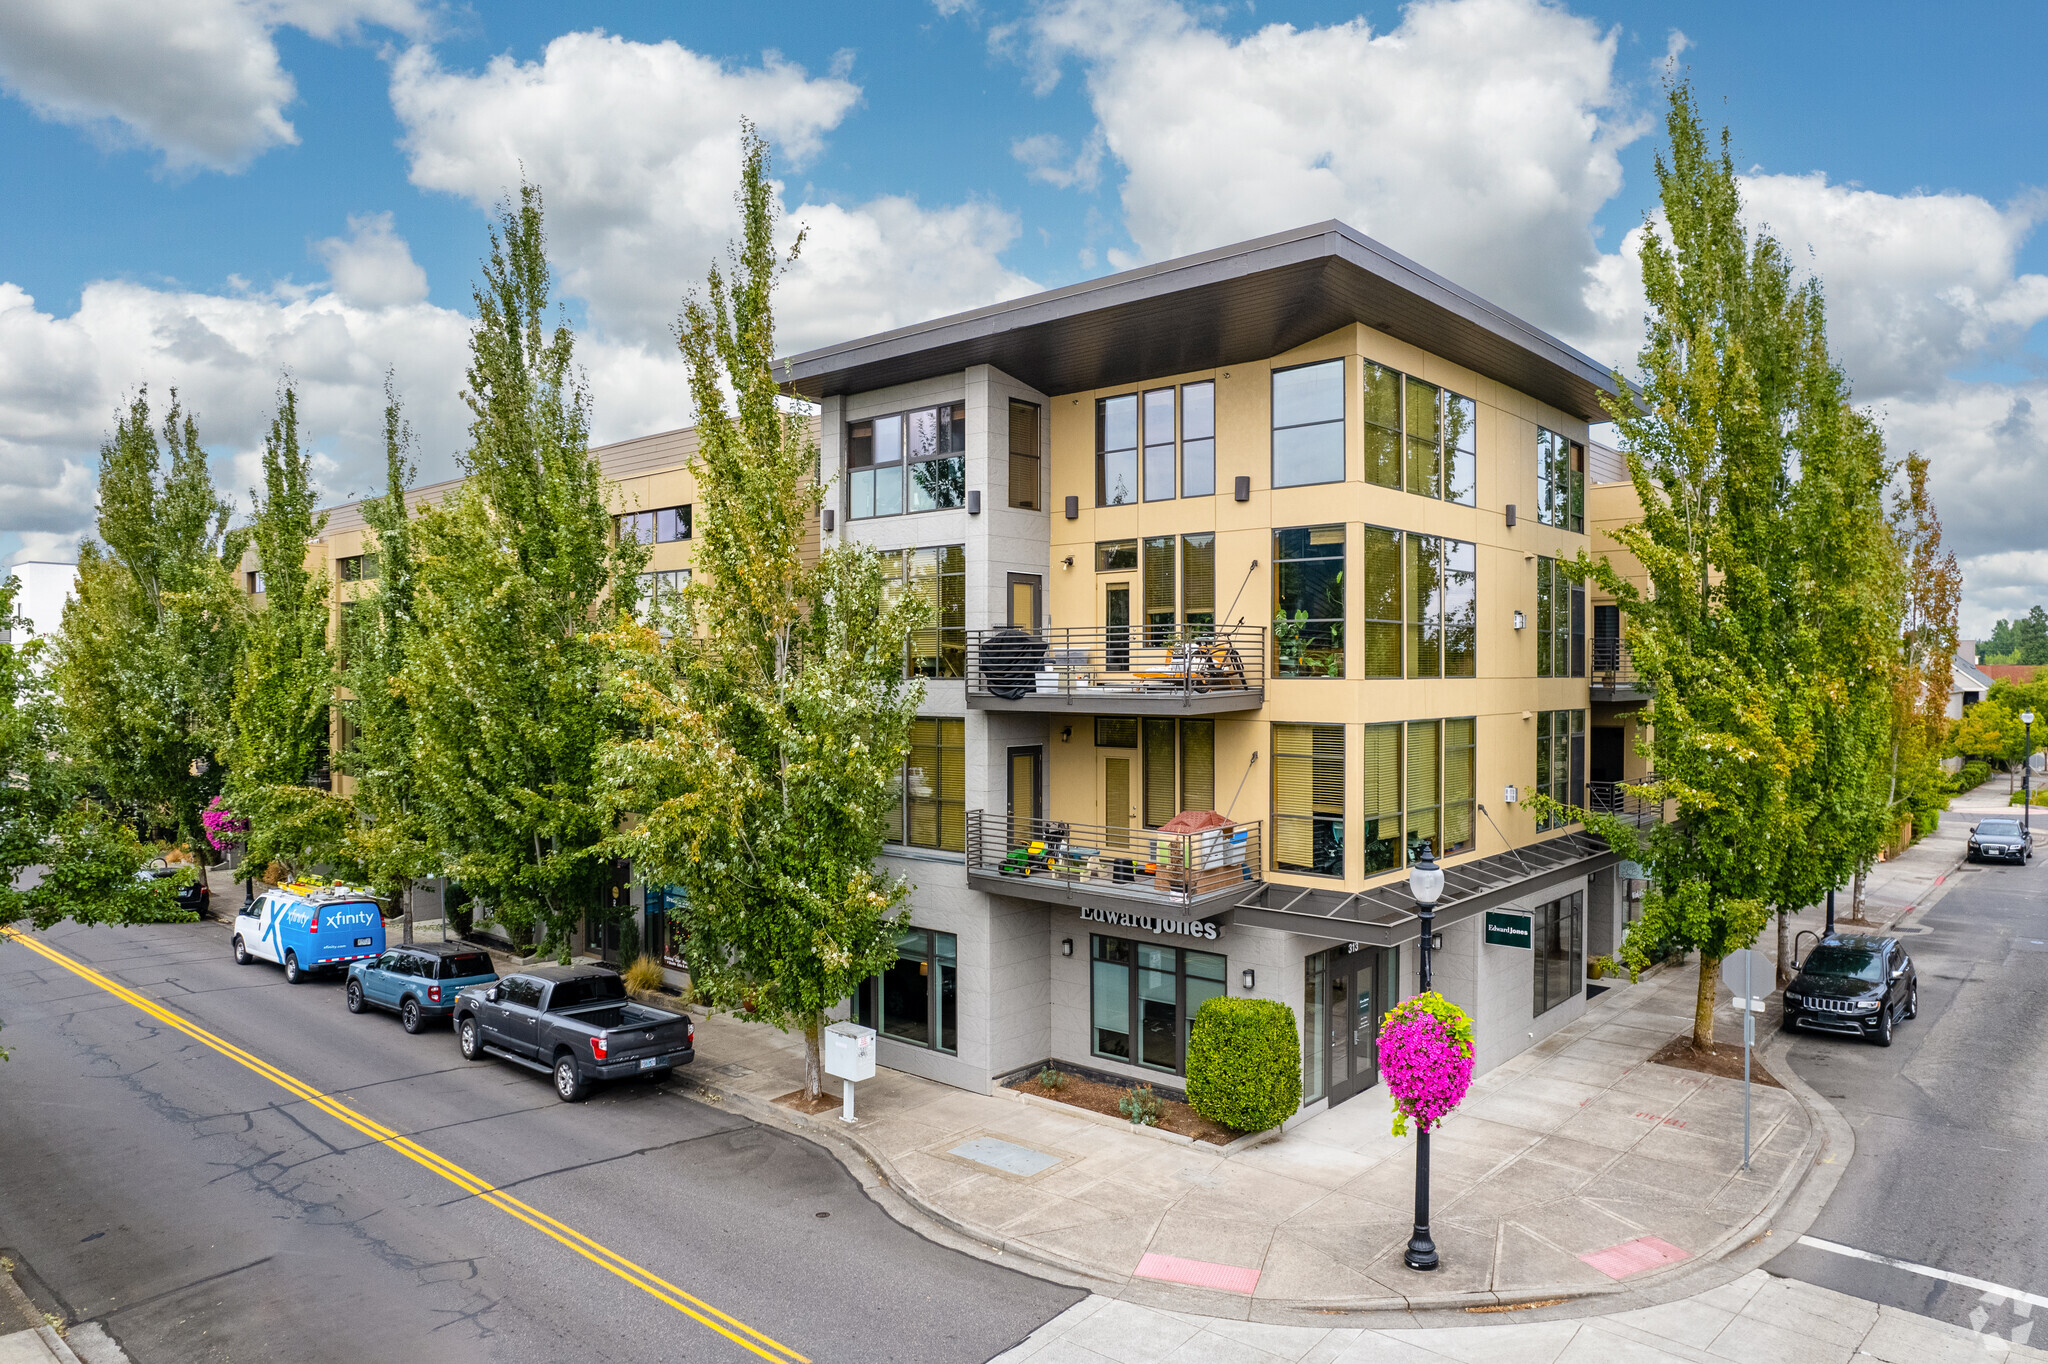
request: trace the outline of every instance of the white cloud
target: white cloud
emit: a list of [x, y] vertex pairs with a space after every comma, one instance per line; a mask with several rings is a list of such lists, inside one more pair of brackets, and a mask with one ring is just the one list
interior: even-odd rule
[[1027, 167], [1030, 178], [1060, 188], [1074, 188], [1091, 191], [1099, 185], [1101, 165], [1106, 149], [1104, 140], [1099, 130], [1088, 137], [1077, 152], [1071, 152], [1063, 139], [1053, 134], [1038, 134], [1015, 140], [1011, 149], [1013, 157]]
[[283, 110], [295, 99], [295, 83], [282, 65], [272, 31], [286, 24], [327, 40], [351, 36], [366, 22], [413, 34], [426, 32], [429, 18], [420, 0], [61, 0], [0, 0], [0, 83], [46, 119], [83, 128], [109, 144], [138, 143], [160, 150], [169, 169], [236, 170], [267, 149], [299, 141]]
[[[666, 343], [684, 293], [701, 282], [738, 231], [739, 120], [747, 116], [778, 145], [781, 168], [801, 168], [859, 101], [860, 89], [841, 75], [817, 77], [771, 53], [757, 66], [730, 66], [669, 41], [646, 45], [595, 32], [557, 37], [535, 63], [499, 57], [477, 73], [448, 71], [423, 47], [404, 54], [393, 67], [392, 99], [403, 124], [413, 183], [489, 207], [526, 177], [545, 191], [550, 249], [565, 290], [586, 300], [598, 335], [657, 350]], [[794, 351], [1015, 295], [1033, 286], [998, 260], [1019, 231], [1013, 215], [979, 202], [928, 208], [907, 199], [885, 196], [857, 206], [827, 201], [789, 206], [787, 228], [807, 221], [815, 234], [788, 280], [777, 323], [783, 350]]]
[[391, 212], [349, 216], [350, 238], [326, 238], [314, 244], [315, 252], [328, 267], [332, 290], [345, 302], [368, 309], [416, 303], [426, 299], [428, 287], [424, 270], [414, 262], [407, 243], [393, 232]]

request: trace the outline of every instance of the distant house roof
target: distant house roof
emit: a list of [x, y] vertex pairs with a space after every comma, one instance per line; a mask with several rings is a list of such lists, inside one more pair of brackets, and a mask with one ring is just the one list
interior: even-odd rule
[[1977, 664], [1977, 671], [1994, 681], [2003, 681], [2017, 683], [2026, 683], [2034, 681], [2040, 670], [2040, 665], [2006, 664]]
[[1612, 371], [1569, 345], [1349, 227], [1333, 220], [818, 349], [777, 362], [787, 390], [808, 399], [872, 390], [987, 363], [1047, 394], [1069, 393], [1272, 357], [1352, 323], [1362, 323], [1590, 422], [1608, 420], [1602, 393], [1612, 385]]
[[1969, 690], [1988, 691], [1994, 680], [1983, 671], [1979, 666], [1966, 661], [1959, 655], [1952, 659], [1953, 673], [1958, 685], [1958, 689]]

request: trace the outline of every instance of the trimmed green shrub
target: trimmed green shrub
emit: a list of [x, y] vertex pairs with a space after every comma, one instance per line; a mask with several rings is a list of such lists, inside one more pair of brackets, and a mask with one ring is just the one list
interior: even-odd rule
[[1298, 1110], [1301, 1096], [1301, 1044], [1292, 1008], [1276, 1001], [1251, 998], [1215, 997], [1203, 1004], [1193, 1021], [1187, 1055], [1187, 1093], [1189, 1105], [1204, 1118], [1241, 1132], [1259, 1132], [1278, 1126]]
[[641, 958], [641, 937], [637, 914], [629, 910], [620, 920], [618, 958], [623, 965], [634, 963]]

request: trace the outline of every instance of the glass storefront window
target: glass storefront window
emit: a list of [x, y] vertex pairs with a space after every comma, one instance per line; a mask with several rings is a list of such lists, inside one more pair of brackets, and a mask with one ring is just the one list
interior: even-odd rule
[[957, 1052], [957, 937], [951, 934], [910, 927], [898, 935], [898, 961], [858, 991], [858, 1020], [893, 1040], [949, 1053]]
[[1091, 1050], [1095, 1054], [1175, 1073], [1183, 1073], [1189, 1028], [1200, 1005], [1227, 992], [1227, 960], [1223, 955], [1091, 934]]

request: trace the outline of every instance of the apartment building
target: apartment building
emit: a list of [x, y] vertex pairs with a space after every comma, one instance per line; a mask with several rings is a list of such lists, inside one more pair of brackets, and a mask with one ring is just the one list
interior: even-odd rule
[[1590, 714], [1586, 591], [1558, 567], [1588, 547], [1588, 424], [1602, 419], [1607, 368], [1339, 223], [1326, 223], [814, 351], [788, 360], [789, 390], [819, 404], [826, 543], [858, 539], [894, 557], [907, 588], [931, 595], [938, 622], [908, 653], [928, 685], [885, 861], [916, 886], [899, 962], [848, 1006], [880, 1030], [882, 1063], [978, 1091], [1048, 1062], [1178, 1089], [1192, 1014], [1210, 996], [1251, 994], [1288, 1003], [1301, 1025], [1307, 1105], [1333, 1104], [1375, 1084], [1378, 1019], [1417, 983], [1417, 924], [1405, 877], [1425, 839], [1449, 874], [1436, 919], [1435, 985], [1474, 1014], [1482, 1070], [1510, 1057], [1584, 1010], [1587, 957], [1613, 949], [1621, 922], [1613, 856], [1577, 826], [1545, 827], [1523, 793], [1584, 803]]

